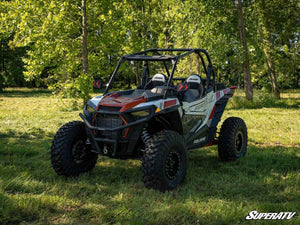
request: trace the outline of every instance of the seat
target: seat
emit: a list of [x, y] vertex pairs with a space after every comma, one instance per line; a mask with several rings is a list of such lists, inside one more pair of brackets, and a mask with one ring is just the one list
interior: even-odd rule
[[201, 98], [204, 92], [204, 89], [201, 78], [200, 76], [196, 74], [192, 74], [186, 79], [185, 83], [186, 83], [188, 87], [186, 91], [184, 92], [184, 96], [183, 100], [189, 102], [194, 101], [197, 99]]
[[149, 82], [145, 85], [145, 89], [153, 89], [154, 87], [166, 85], [167, 83], [167, 78], [164, 74], [158, 73], [159, 74], [155, 74]]

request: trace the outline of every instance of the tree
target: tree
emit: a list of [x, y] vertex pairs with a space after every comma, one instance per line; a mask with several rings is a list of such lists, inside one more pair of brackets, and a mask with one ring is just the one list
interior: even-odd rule
[[[258, 22], [257, 26], [260, 46], [263, 51], [266, 66], [271, 85], [273, 95], [280, 99], [280, 95], [278, 79], [290, 80], [296, 83], [297, 70], [297, 66], [294, 62], [300, 57], [295, 54], [299, 49], [297, 51], [297, 45], [299, 37], [299, 9], [300, 5], [296, 1], [290, 0], [258, 0], [254, 5]], [[282, 63], [286, 57], [290, 58], [289, 63]], [[287, 72], [291, 70], [291, 73]]]
[[[118, 23], [114, 21], [121, 21], [121, 16], [117, 9], [116, 1], [91, 1], [88, 5], [82, 0], [80, 5], [78, 2], [69, 0], [61, 2], [57, 0], [49, 1], [15, 0], [10, 2], [5, 2], [0, 5], [3, 9], [0, 20], [1, 26], [0, 32], [6, 31], [14, 34], [13, 39], [10, 43], [10, 46], [16, 48], [26, 46], [30, 47], [27, 52], [27, 57], [24, 59], [26, 71], [24, 73], [27, 80], [35, 80], [38, 86], [43, 78], [47, 77], [47, 85], [54, 90], [61, 90], [64, 96], [80, 97], [86, 100], [91, 89], [93, 77], [99, 76], [98, 71], [107, 71], [101, 75], [109, 76], [113, 63], [109, 63], [108, 56], [116, 53], [111, 49], [121, 49], [119, 44], [124, 42], [125, 31], [121, 36], [119, 33], [122, 22]], [[116, 13], [111, 12], [116, 9]]]
[[247, 42], [246, 38], [246, 34], [244, 20], [242, 3], [241, 0], [237, 0], [238, 21], [239, 26], [240, 40], [242, 44], [243, 50], [243, 55], [242, 53], [243, 58], [243, 62], [244, 78], [244, 85], [246, 97], [248, 100], [252, 100], [253, 98], [253, 93], [251, 81], [250, 67], [249, 64], [249, 54]]
[[87, 34], [88, 36], [87, 29], [87, 23], [86, 6], [86, 0], [82, 0], [82, 58], [83, 72], [84, 74], [88, 74], [88, 56], [87, 39]]
[[[131, 0], [121, 1], [117, 0], [65, 1], [54, 0], [50, 1], [14, 0], [0, 2], [0, 35], [9, 34], [11, 38], [5, 45], [10, 51], [23, 52], [25, 67], [23, 72], [26, 80], [33, 81], [36, 85], [45, 86], [58, 91], [64, 96], [79, 97], [86, 101], [91, 90], [93, 78], [101, 77], [105, 82], [112, 72], [117, 61], [123, 55], [153, 47], [198, 48], [206, 49], [210, 54], [218, 75], [217, 79], [228, 85], [244, 86], [247, 98], [252, 99], [251, 76], [256, 88], [270, 87], [275, 95], [279, 98], [279, 87], [298, 87], [300, 78], [299, 57], [299, 4], [292, 0], [242, 0], [233, 1], [153, 0]], [[183, 59], [177, 68], [182, 72], [196, 68], [195, 72], [202, 73], [199, 60], [193, 57], [189, 60]], [[11, 75], [13, 81], [17, 81], [20, 73], [12, 73], [15, 63], [6, 63], [6, 72], [5, 79]], [[121, 72], [130, 70], [125, 67], [121, 69], [120, 82], [137, 80], [133, 73], [126, 74]], [[13, 62], [6, 54], [5, 60]], [[244, 83], [241, 75], [244, 70]], [[139, 65], [134, 65], [137, 72]]]
[[[270, 78], [273, 95], [277, 98], [280, 98], [280, 93], [277, 81], [277, 77], [275, 68], [275, 64], [274, 60], [275, 52], [274, 44], [272, 38], [273, 33], [272, 24], [274, 22], [268, 12], [271, 9], [268, 9], [266, 4], [265, 0], [262, 0], [258, 2], [258, 7], [260, 18], [259, 16], [260, 22], [259, 31], [262, 41], [262, 45], [263, 51], [265, 55], [267, 68], [269, 77]], [[273, 7], [273, 3], [271, 3], [268, 7]]]

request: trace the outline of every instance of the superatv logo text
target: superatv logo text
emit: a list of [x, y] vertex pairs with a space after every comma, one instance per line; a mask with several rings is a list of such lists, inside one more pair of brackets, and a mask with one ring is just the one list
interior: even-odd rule
[[280, 220], [288, 220], [294, 217], [296, 213], [297, 212], [288, 212], [270, 213], [260, 213], [256, 211], [252, 211], [246, 216], [246, 220]]

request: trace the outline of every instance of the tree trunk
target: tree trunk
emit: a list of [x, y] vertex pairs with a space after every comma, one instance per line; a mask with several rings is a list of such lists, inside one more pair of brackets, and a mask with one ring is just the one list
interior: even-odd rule
[[[280, 91], [278, 86], [277, 79], [274, 62], [273, 60], [272, 53], [273, 47], [272, 49], [272, 45], [270, 42], [269, 44], [267, 40], [263, 40], [265, 41], [265, 44], [263, 49], [266, 59], [266, 63], [268, 71], [269, 76], [270, 78], [273, 95], [277, 98], [280, 99]], [[269, 50], [268, 48], [267, 46], [269, 46]]]
[[244, 85], [246, 97], [248, 100], [252, 100], [253, 98], [253, 91], [251, 82], [251, 78], [249, 62], [249, 55], [247, 43], [246, 38], [245, 23], [244, 25], [243, 10], [241, 0], [237, 0], [238, 21], [238, 23], [240, 36], [240, 40], [243, 48], [243, 60], [244, 80]]
[[274, 47], [272, 42], [272, 38], [270, 30], [270, 22], [265, 10], [267, 8], [264, 0], [261, 1], [262, 5], [261, 14], [263, 20], [262, 25], [263, 25], [261, 29], [259, 29], [263, 42], [263, 49], [266, 59], [266, 63], [271, 83], [272, 91], [273, 95], [277, 98], [280, 99], [280, 92], [277, 81], [277, 76], [276, 74], [274, 60], [273, 61]]
[[82, 57], [83, 69], [83, 73], [86, 74], [88, 73], [88, 57], [87, 40], [87, 23], [86, 6], [86, 0], [82, 0]]

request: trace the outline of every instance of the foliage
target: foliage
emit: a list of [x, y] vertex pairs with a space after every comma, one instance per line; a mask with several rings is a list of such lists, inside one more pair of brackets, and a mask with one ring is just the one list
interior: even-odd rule
[[[78, 119], [78, 111], [69, 112], [61, 111], [55, 98], [49, 92], [27, 89], [5, 89], [5, 93], [0, 95], [0, 224], [7, 224], [172, 224], [249, 224], [244, 217], [252, 210], [263, 212], [299, 211], [299, 188], [300, 174], [299, 154], [300, 118], [299, 108], [276, 107], [257, 109], [232, 109], [224, 111], [223, 120], [230, 116], [242, 117], [247, 124], [249, 135], [249, 148], [245, 159], [231, 163], [223, 163], [218, 160], [216, 146], [196, 150], [189, 153], [189, 167], [185, 183], [174, 191], [163, 193], [146, 189], [141, 179], [140, 160], [117, 160], [101, 157], [92, 173], [69, 179], [57, 176], [53, 170], [49, 158], [49, 151], [54, 134], [60, 126], [69, 121]], [[294, 100], [300, 93], [297, 89], [294, 93], [284, 93], [282, 101]], [[288, 221], [283, 221], [289, 224], [299, 224], [299, 215]], [[264, 221], [256, 221], [255, 224], [265, 224]], [[282, 224], [281, 220], [273, 223]]]
[[[53, 89], [57, 88], [65, 90], [73, 89], [67, 95], [71, 93], [82, 97], [86, 95], [87, 88], [86, 85], [92, 86], [91, 79], [87, 84], [82, 85], [83, 80], [75, 81], [81, 73], [81, 41], [80, 22], [81, 18], [80, 5], [73, 1], [50, 1], [46, 2], [42, 1], [28, 1], [12, 1], [9, 3], [3, 3], [10, 9], [6, 11], [4, 22], [2, 19], [3, 28], [15, 33], [14, 38], [10, 44], [17, 47], [24, 46], [31, 46], [27, 53], [29, 57], [23, 58], [26, 65], [25, 77], [30, 80], [34, 79], [38, 85], [42, 85], [44, 82]], [[109, 60], [102, 60], [99, 69], [99, 58], [104, 58], [109, 54], [115, 54], [112, 50], [114, 48], [118, 49], [116, 43], [112, 44], [111, 36], [120, 36], [107, 31], [107, 27], [112, 28], [114, 21], [121, 18], [113, 18], [116, 16], [109, 7], [113, 7], [105, 1], [91, 3], [88, 9], [91, 17], [89, 21], [91, 33], [89, 36], [88, 44], [90, 51], [89, 59], [90, 65], [90, 77], [99, 76], [98, 72], [108, 64]], [[98, 16], [99, 12], [94, 9], [102, 9], [101, 16]], [[107, 69], [102, 75], [109, 76]], [[115, 28], [116, 32], [121, 29]], [[101, 31], [104, 27], [105, 32]], [[75, 86], [70, 88], [73, 83]], [[102, 43], [100, 47], [98, 43]], [[83, 87], [84, 89], [77, 89]], [[21, 29], [16, 28], [21, 27]]]
[[26, 47], [14, 48], [10, 48], [9, 45], [9, 41], [13, 39], [13, 35], [5, 34], [0, 35], [0, 46], [1, 44], [0, 53], [0, 66], [1, 86], [6, 87], [4, 86], [16, 87], [29, 86], [30, 84], [25, 82], [24, 76], [23, 74], [24, 68], [24, 64], [21, 57], [25, 57], [27, 48]]
[[[71, 93], [78, 97], [87, 96], [85, 91], [91, 88], [93, 78], [100, 77], [106, 81], [113, 70], [120, 56], [152, 47], [205, 48], [211, 54], [217, 74], [217, 80], [243, 88], [243, 80], [242, 59], [243, 51], [239, 42], [238, 21], [235, 1], [231, 1], [153, 0], [149, 1], [137, 0], [119, 1], [115, 0], [87, 1], [88, 50], [89, 74], [90, 79], [84, 79], [88, 83], [81, 86], [69, 87], [76, 84], [75, 80], [82, 74], [82, 59], [81, 6], [80, 1], [51, 1], [13, 0], [0, 2], [0, 35], [9, 35], [13, 37], [9, 43], [10, 47], [17, 50], [13, 53], [18, 61], [22, 55], [25, 66], [24, 70], [20, 67], [27, 80], [34, 80], [36, 86], [45, 86], [64, 91], [72, 89]], [[279, 88], [299, 88], [300, 73], [299, 60], [299, 4], [292, 0], [260, 1], [244, 0], [243, 5], [252, 81], [256, 88], [272, 89], [273, 85], [272, 71], [276, 75]], [[194, 59], [179, 66], [179, 70], [188, 72], [199, 67], [199, 60]], [[14, 67], [9, 67], [9, 77], [20, 77], [20, 72], [13, 71]], [[132, 73], [131, 77], [125, 79], [134, 81], [137, 86], [136, 78], [139, 74]], [[22, 52], [27, 51], [26, 55], [16, 51], [20, 48]], [[271, 61], [272, 65], [271, 70], [266, 67]], [[84, 86], [85, 90], [77, 89]], [[6, 57], [8, 61], [13, 60]]]

